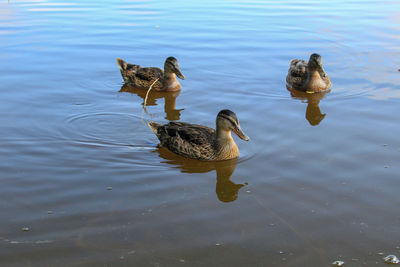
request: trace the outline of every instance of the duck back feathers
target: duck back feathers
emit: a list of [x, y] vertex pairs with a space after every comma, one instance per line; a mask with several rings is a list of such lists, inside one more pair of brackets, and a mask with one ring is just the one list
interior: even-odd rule
[[215, 149], [213, 140], [215, 140], [215, 130], [205, 126], [181, 122], [170, 122], [167, 124], [163, 125], [153, 122], [149, 122], [148, 125], [156, 135], [160, 141], [160, 145], [179, 155], [186, 157], [202, 160], [213, 160], [215, 157]]
[[152, 90], [159, 91], [163, 89], [162, 79], [164, 75], [163, 71], [159, 68], [151, 67], [142, 68], [140, 65], [130, 64], [119, 58], [117, 58], [117, 63], [118, 65], [125, 84], [128, 84], [140, 89], [149, 89], [152, 83], [158, 79], [160, 79], [153, 85]]
[[286, 80], [286, 82], [294, 88], [300, 88], [304, 85], [307, 78], [307, 69], [308, 69], [306, 61], [297, 59], [292, 59], [294, 60], [291, 60], [289, 69], [288, 74]]
[[117, 58], [117, 63], [121, 71], [132, 71], [136, 72], [139, 68], [142, 68], [138, 65], [131, 64], [126, 62], [120, 58]]

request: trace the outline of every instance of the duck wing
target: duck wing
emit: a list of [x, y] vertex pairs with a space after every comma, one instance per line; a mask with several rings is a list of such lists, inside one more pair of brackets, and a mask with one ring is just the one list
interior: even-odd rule
[[130, 64], [132, 63], [127, 63], [126, 66], [126, 71], [131, 71], [135, 72], [142, 67], [140, 65]]
[[293, 59], [290, 63], [290, 68], [289, 70], [291, 75], [296, 77], [300, 77], [306, 75], [307, 73], [308, 68], [307, 66], [307, 62], [303, 60]]
[[163, 72], [161, 69], [154, 67], [148, 67], [144, 68], [139, 68], [136, 72], [136, 77], [141, 80], [152, 81], [158, 78], [161, 79], [163, 78]]
[[180, 122], [171, 122], [157, 128], [157, 135], [160, 141], [160, 144], [175, 153], [183, 156], [198, 159], [204, 159], [202, 160], [210, 159], [214, 154], [213, 144], [215, 137], [215, 130], [205, 126]]

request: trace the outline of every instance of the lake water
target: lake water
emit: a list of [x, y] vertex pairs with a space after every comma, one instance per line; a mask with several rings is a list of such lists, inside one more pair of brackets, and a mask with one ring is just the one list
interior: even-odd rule
[[[400, 256], [400, 118], [400, 1], [250, 1], [228, 0], [215, 1], [75, 0], [60, 2], [50, 0], [2, 1], [0, 5], [0, 266], [330, 266], [334, 260], [343, 260], [347, 266], [385, 266], [382, 258], [390, 253]], [[234, 137], [240, 149], [240, 159], [225, 162], [209, 163], [183, 159], [157, 147], [158, 140], [144, 122], [151, 119], [158, 122], [177, 120], [215, 127], [215, 118], [218, 111], [227, 108], [233, 110], [239, 118], [242, 128], [251, 139], [248, 143]], [[124, 87], [116, 62], [117, 57], [144, 66], [162, 66], [167, 56], [177, 57], [185, 77], [180, 93], [150, 93], [145, 113], [142, 105], [145, 92]], [[322, 55], [325, 69], [333, 82], [331, 93], [313, 95], [288, 92], [285, 81], [290, 59], [295, 58], [307, 59], [313, 51]]]

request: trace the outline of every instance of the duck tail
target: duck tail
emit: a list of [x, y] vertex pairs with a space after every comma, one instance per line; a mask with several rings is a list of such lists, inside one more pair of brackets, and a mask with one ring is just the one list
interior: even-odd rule
[[123, 60], [121, 58], [117, 58], [117, 63], [121, 71], [124, 70], [128, 69], [127, 68], [127, 63]]
[[149, 123], [148, 121], [148, 125], [153, 132], [157, 135], [157, 131], [158, 129], [161, 125], [155, 122], [150, 121]]

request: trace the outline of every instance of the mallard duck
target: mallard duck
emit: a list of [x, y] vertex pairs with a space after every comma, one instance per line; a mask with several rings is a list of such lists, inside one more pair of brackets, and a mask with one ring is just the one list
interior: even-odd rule
[[221, 110], [218, 114], [216, 120], [216, 130], [205, 126], [180, 122], [170, 122], [167, 124], [161, 125], [154, 122], [149, 122], [148, 125], [156, 135], [160, 141], [160, 145], [179, 155], [190, 158], [206, 161], [226, 160], [229, 159], [237, 158], [239, 154], [239, 150], [231, 135], [231, 131], [237, 134], [241, 139], [248, 141], [249, 137], [242, 131], [237, 117], [235, 113], [229, 110]]
[[[164, 71], [158, 68], [154, 67], [147, 67], [143, 68], [138, 65], [130, 64], [119, 58], [117, 58], [117, 62], [121, 72], [123, 78], [125, 83], [140, 89], [148, 89], [155, 82], [151, 90], [158, 91], [176, 91], [181, 89], [181, 85], [176, 78], [176, 76], [183, 80], [185, 79], [184, 75], [181, 73], [177, 59], [173, 57], [168, 57], [164, 64]], [[155, 81], [158, 79], [157, 83]]]
[[315, 53], [310, 56], [308, 63], [306, 61], [302, 60], [295, 59], [291, 60], [290, 65], [286, 79], [287, 84], [292, 88], [298, 90], [305, 91], [318, 92], [327, 90], [331, 88], [331, 82], [328, 76], [325, 72], [322, 65], [322, 59], [320, 55]]

